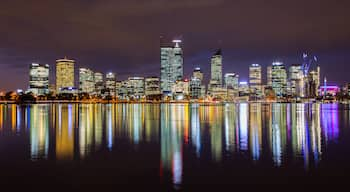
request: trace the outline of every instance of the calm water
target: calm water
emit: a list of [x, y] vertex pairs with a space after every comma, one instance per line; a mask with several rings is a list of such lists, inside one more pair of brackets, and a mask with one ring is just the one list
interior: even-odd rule
[[0, 183], [6, 186], [36, 188], [40, 186], [43, 191], [47, 185], [51, 189], [82, 189], [118, 187], [123, 186], [132, 189], [139, 187], [148, 187], [167, 191], [174, 190], [199, 189], [214, 185], [219, 186], [237, 185], [250, 186], [254, 184], [285, 184], [289, 185], [318, 184], [340, 185], [343, 179], [349, 176], [350, 160], [350, 115], [348, 106], [333, 104], [229, 104], [222, 106], [203, 106], [196, 104], [38, 104], [29, 106], [9, 105], [0, 105]]

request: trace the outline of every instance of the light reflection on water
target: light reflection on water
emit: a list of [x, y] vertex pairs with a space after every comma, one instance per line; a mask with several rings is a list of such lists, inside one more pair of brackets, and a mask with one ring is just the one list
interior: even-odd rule
[[[196, 158], [204, 158], [216, 163], [220, 163], [226, 158], [233, 158], [237, 156], [248, 156], [252, 162], [259, 162], [262, 157], [269, 157], [276, 167], [285, 166], [289, 158], [303, 162], [304, 169], [308, 170], [312, 165], [316, 167], [321, 160], [326, 145], [331, 142], [337, 142], [340, 133], [339, 122], [339, 106], [335, 104], [322, 105], [315, 104], [232, 104], [203, 106], [198, 104], [163, 104], [159, 105], [145, 104], [38, 104], [29, 106], [0, 105], [0, 134], [4, 137], [9, 135], [29, 137], [30, 155], [30, 160], [47, 160], [49, 153], [54, 154], [53, 159], [60, 161], [82, 160], [102, 149], [107, 149], [112, 153], [120, 140], [128, 140], [132, 146], [145, 145], [149, 143], [156, 143], [159, 147], [161, 171], [172, 173], [172, 184], [179, 185], [183, 184], [184, 164], [184, 150], [193, 149]], [[210, 151], [210, 153], [203, 153], [203, 151]]]

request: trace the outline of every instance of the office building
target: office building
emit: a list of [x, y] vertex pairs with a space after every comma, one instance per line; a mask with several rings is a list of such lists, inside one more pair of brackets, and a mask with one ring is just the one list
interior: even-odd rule
[[183, 100], [188, 98], [189, 94], [189, 81], [187, 80], [178, 80], [180, 81], [176, 81], [172, 88], [172, 93], [173, 99], [178, 100]]
[[90, 95], [94, 95], [95, 93], [95, 88], [94, 73], [92, 70], [85, 68], [79, 68], [79, 89], [80, 93], [85, 93]]
[[146, 97], [149, 97], [156, 96], [161, 94], [160, 87], [160, 79], [157, 77], [149, 77], [145, 78], [145, 93]]
[[289, 89], [290, 93], [289, 95], [293, 97], [304, 97], [304, 77], [302, 67], [302, 65], [298, 64], [294, 64], [289, 67]]
[[261, 97], [262, 95], [262, 69], [260, 65], [258, 64], [251, 64], [249, 68], [249, 80], [250, 92], [256, 96]]
[[32, 63], [30, 66], [29, 77], [30, 75], [29, 84], [29, 89], [28, 91], [33, 93], [35, 95], [44, 95], [49, 93], [49, 65], [45, 64], [46, 65], [42, 64]]
[[267, 66], [267, 86], [272, 86], [272, 66]]
[[161, 45], [160, 51], [161, 67], [161, 75], [160, 79], [161, 85], [161, 90], [164, 95], [167, 95], [171, 94], [172, 88], [176, 81], [181, 80], [183, 77], [183, 52], [181, 47], [180, 46], [181, 40], [172, 40], [175, 45], [169, 46]]
[[277, 97], [285, 97], [287, 93], [287, 76], [286, 69], [283, 63], [281, 62], [274, 62], [272, 65], [272, 88], [274, 91]]
[[94, 79], [95, 91], [95, 95], [98, 96], [102, 96], [102, 92], [104, 89], [104, 83], [103, 74], [99, 72], [95, 72], [94, 75]]
[[115, 92], [116, 75], [114, 73], [110, 72], [106, 74], [106, 81], [105, 85], [106, 91], [105, 95], [108, 96], [115, 97], [116, 90]]
[[201, 81], [203, 81], [203, 75], [204, 77], [203, 73], [199, 67], [196, 67], [193, 72], [192, 77], [199, 79]]
[[128, 94], [129, 98], [137, 99], [141, 99], [145, 94], [145, 84], [144, 77], [129, 77], [128, 80]]
[[215, 52], [215, 53], [211, 58], [211, 78], [209, 83], [209, 87], [210, 89], [215, 88], [221, 88], [222, 86], [222, 54], [221, 49], [220, 49]]
[[201, 79], [200, 79], [196, 77], [192, 77], [190, 81], [190, 95], [191, 99], [199, 99], [203, 97], [202, 92], [202, 83]]
[[229, 89], [238, 90], [239, 88], [239, 75], [235, 73], [226, 73], [224, 77], [225, 81], [225, 88]]
[[57, 93], [60, 93], [60, 89], [65, 88], [74, 87], [74, 68], [75, 62], [76, 61], [65, 58], [64, 59], [60, 59], [56, 60], [56, 87]]

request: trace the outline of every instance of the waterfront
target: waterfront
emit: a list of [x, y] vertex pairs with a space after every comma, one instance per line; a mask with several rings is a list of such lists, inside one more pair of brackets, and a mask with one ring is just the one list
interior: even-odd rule
[[65, 189], [78, 189], [94, 187], [116, 187], [121, 185], [131, 187], [150, 186], [154, 189], [196, 189], [214, 184], [221, 186], [241, 184], [286, 184], [290, 185], [307, 184], [329, 184], [334, 185], [349, 175], [348, 171], [350, 127], [350, 114], [347, 105], [331, 104], [269, 104], [257, 103], [247, 104], [233, 104], [204, 106], [199, 104], [66, 104], [0, 105], [0, 152], [1, 184], [8, 185], [19, 183], [35, 189], [39, 180], [44, 185]]

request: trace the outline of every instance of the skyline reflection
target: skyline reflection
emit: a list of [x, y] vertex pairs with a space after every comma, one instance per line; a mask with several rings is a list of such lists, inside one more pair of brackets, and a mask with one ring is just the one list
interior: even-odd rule
[[[0, 104], [0, 135], [28, 138], [30, 148], [30, 160], [45, 160], [50, 159], [70, 161], [75, 160], [83, 160], [102, 150], [106, 150], [111, 153], [118, 151], [118, 147], [123, 143], [123, 147], [130, 147], [134, 150], [142, 150], [142, 146], [152, 145], [160, 146], [155, 150], [159, 151], [161, 176], [170, 176], [175, 186], [182, 185], [184, 177], [184, 165], [189, 154], [198, 159], [206, 159], [219, 164], [225, 160], [241, 156], [247, 157], [252, 162], [258, 162], [263, 159], [270, 159], [273, 165], [277, 167], [283, 166], [290, 162], [299, 162], [305, 170], [315, 167], [321, 162], [326, 146], [330, 143], [336, 143], [339, 139], [341, 131], [339, 123], [341, 115], [342, 121], [349, 121], [348, 111], [343, 117], [338, 105], [330, 104], [263, 104], [255, 103], [249, 104], [243, 103], [241, 104], [209, 105], [191, 104], [39, 104], [26, 106], [8, 105]], [[184, 153], [190, 149], [192, 153]]]

